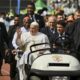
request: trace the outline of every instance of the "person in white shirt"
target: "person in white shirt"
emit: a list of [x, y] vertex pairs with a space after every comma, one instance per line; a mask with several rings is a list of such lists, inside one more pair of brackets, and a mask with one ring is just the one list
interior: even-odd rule
[[[37, 22], [32, 22], [30, 26], [29, 32], [22, 33], [20, 32], [20, 35], [19, 32], [18, 33], [17, 37], [19, 38], [16, 40], [15, 41], [17, 41], [17, 44], [16, 45], [17, 45], [17, 47], [21, 48], [22, 47], [25, 46], [25, 51], [28, 51], [30, 48], [31, 45], [33, 45], [33, 44], [37, 44], [37, 43], [49, 43], [48, 37], [46, 35], [40, 32], [39, 32], [39, 24]], [[13, 38], [12, 44], [13, 44], [13, 46], [16, 48], [14, 45], [14, 38]], [[15, 43], [16, 43], [16, 42]]]
[[[48, 37], [44, 34], [40, 32], [39, 31], [39, 24], [36, 22], [32, 22], [30, 25], [30, 27], [29, 32], [25, 32], [25, 33], [18, 34], [18, 37], [16, 41], [17, 44], [16, 44], [21, 50], [24, 45], [24, 52], [22, 56], [19, 61], [17, 66], [21, 76], [20, 79], [21, 80], [25, 79], [24, 78], [23, 71], [25, 63], [26, 65], [27, 63], [28, 54], [30, 53], [30, 46], [34, 44], [43, 43], [49, 43]], [[31, 54], [29, 60], [29, 64], [31, 65], [34, 59], [41, 55], [45, 54], [50, 53], [49, 50], [45, 50], [45, 51], [38, 52]], [[50, 46], [46, 44], [42, 45], [38, 46], [40, 47], [34, 47], [33, 50], [41, 49], [46, 48], [50, 48]]]
[[[21, 34], [29, 31], [30, 23], [29, 19], [30, 21], [30, 19], [27, 15], [25, 18], [24, 16], [23, 23], [23, 27], [17, 28], [17, 29], [14, 35], [12, 43], [14, 48], [17, 49], [18, 47], [17, 43], [16, 45], [16, 40], [19, 36]], [[17, 36], [18, 36], [18, 37], [17, 38]]]

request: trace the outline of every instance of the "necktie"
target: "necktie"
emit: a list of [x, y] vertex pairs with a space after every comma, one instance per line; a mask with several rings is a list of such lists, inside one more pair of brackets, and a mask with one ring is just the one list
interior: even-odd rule
[[51, 32], [54, 33], [55, 33], [55, 31], [52, 27]]

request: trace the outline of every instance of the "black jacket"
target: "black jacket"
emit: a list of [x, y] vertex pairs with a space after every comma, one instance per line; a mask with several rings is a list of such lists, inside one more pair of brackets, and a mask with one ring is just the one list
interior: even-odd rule
[[41, 32], [47, 35], [51, 44], [54, 42], [54, 35], [56, 32], [56, 28], [52, 29], [54, 30], [52, 32], [49, 27], [45, 27], [41, 29]]
[[12, 25], [14, 26], [10, 26], [9, 29], [8, 33], [9, 37], [9, 47], [10, 49], [14, 49], [13, 44], [12, 46], [12, 42], [14, 35], [14, 34], [16, 31], [17, 27], [20, 27], [18, 26]]
[[8, 47], [9, 41], [8, 35], [6, 29], [6, 28], [4, 24], [5, 23], [0, 22], [0, 50], [5, 47], [4, 42], [7, 44]]
[[80, 18], [76, 19], [78, 20], [75, 20], [72, 27], [73, 27], [73, 30], [72, 37], [74, 41], [75, 47], [76, 50], [80, 49], [79, 46], [80, 48]]
[[57, 47], [59, 49], [66, 49], [72, 51], [74, 51], [74, 43], [70, 36], [68, 35], [70, 34], [65, 33], [62, 35], [60, 35], [57, 31], [54, 35], [54, 43]]

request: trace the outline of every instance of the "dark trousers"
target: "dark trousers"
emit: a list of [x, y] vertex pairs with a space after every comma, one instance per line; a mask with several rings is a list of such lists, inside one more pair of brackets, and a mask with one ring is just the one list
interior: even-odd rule
[[15, 57], [16, 56], [12, 55], [12, 59], [10, 65], [10, 76], [11, 80], [15, 80], [15, 77], [17, 72], [16, 63]]
[[5, 53], [5, 50], [1, 49], [3, 50], [0, 50], [0, 72], [1, 74], [1, 70], [2, 66]]
[[1, 71], [3, 60], [0, 60], [0, 74], [1, 72]]

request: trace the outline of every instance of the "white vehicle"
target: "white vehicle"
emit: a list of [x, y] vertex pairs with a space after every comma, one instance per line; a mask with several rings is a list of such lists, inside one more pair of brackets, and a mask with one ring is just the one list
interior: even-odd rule
[[[50, 53], [52, 54], [47, 54], [40, 56], [34, 60], [31, 66], [29, 75], [28, 80], [80, 80], [78, 79], [80, 76], [80, 64], [79, 60], [75, 57], [71, 55], [64, 53], [66, 54], [61, 54], [57, 53], [59, 54], [55, 53]], [[29, 55], [33, 53], [33, 52], [35, 52], [34, 50], [32, 53], [32, 49], [31, 52]], [[45, 50], [44, 48], [43, 50]]]
[[[27, 75], [27, 79], [24, 80], [80, 80], [79, 78], [80, 76], [80, 64], [79, 60], [75, 57], [71, 55], [65, 53], [63, 54], [55, 53], [51, 53], [38, 56], [32, 63], [33, 64], [29, 65], [29, 59], [30, 55], [34, 53], [35, 52], [45, 50], [50, 50], [50, 48], [40, 49], [41, 50], [32, 51], [32, 47], [44, 44], [43, 42], [42, 44], [38, 44], [32, 45], [30, 49], [31, 51], [28, 56], [27, 63], [29, 70], [29, 74]], [[21, 79], [16, 79], [19, 80]]]

